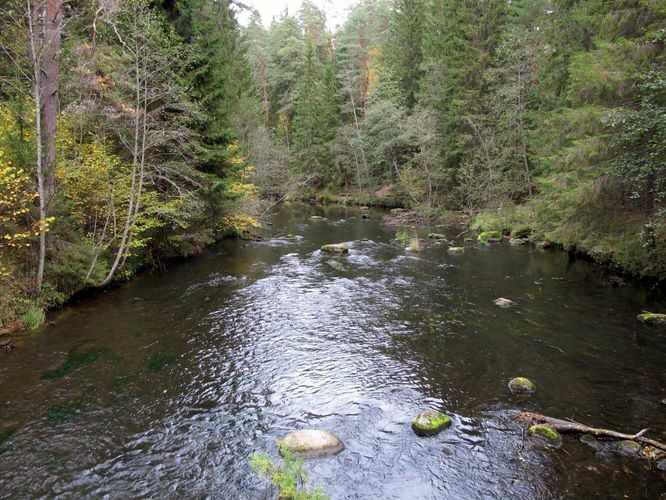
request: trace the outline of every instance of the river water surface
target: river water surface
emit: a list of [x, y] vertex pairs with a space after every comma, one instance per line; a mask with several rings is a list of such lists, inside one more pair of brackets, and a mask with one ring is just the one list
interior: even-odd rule
[[[276, 493], [248, 467], [248, 456], [259, 451], [277, 457], [276, 439], [298, 428], [321, 428], [337, 434], [347, 445], [340, 455], [306, 461], [310, 479], [334, 499], [559, 498], [663, 498], [666, 479], [650, 462], [598, 452], [569, 436], [558, 451], [523, 437], [522, 427], [511, 418], [515, 410], [529, 410], [631, 433], [652, 426], [655, 438], [666, 438], [666, 334], [639, 326], [634, 317], [643, 309], [666, 309], [666, 304], [641, 286], [609, 287], [608, 276], [584, 261], [570, 259], [565, 253], [499, 244], [488, 247], [470, 245], [463, 255], [449, 255], [444, 246], [427, 246], [419, 255], [409, 255], [394, 241], [395, 229], [381, 223], [382, 211], [363, 221], [356, 209], [288, 206], [276, 213], [266, 235], [295, 234], [292, 239], [269, 239], [258, 242], [224, 241], [202, 255], [161, 274], [145, 274], [130, 283], [70, 306], [53, 315], [51, 326], [16, 340], [17, 348], [0, 356], [0, 497], [110, 497], [269, 499]], [[423, 409], [443, 410], [453, 417], [453, 426], [434, 438], [415, 437], [409, 421]], [[348, 242], [350, 254], [338, 259], [344, 269], [333, 269], [318, 248], [324, 243]], [[529, 398], [510, 395], [507, 380], [518, 375], [530, 377], [539, 389]], [[491, 303], [502, 296], [519, 304], [504, 311]], [[310, 220], [312, 214], [326, 215], [326, 220]], [[458, 226], [447, 231], [462, 239]]]

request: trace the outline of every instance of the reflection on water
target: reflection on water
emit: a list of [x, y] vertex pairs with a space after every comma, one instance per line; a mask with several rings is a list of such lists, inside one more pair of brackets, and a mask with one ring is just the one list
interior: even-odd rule
[[[573, 438], [566, 440], [564, 450], [548, 450], [522, 438], [522, 430], [511, 418], [512, 411], [526, 409], [634, 433], [645, 426], [666, 432], [665, 335], [636, 325], [635, 314], [644, 308], [665, 308], [645, 288], [608, 288], [608, 278], [584, 261], [570, 261], [564, 253], [504, 245], [469, 247], [464, 255], [449, 255], [443, 247], [431, 245], [418, 255], [407, 255], [393, 240], [394, 230], [380, 223], [380, 211], [363, 221], [354, 209], [290, 206], [278, 213], [268, 234], [293, 234], [297, 237], [253, 242], [225, 241], [202, 256], [162, 274], [150, 275], [54, 314], [55, 324], [20, 340], [16, 350], [0, 355], [0, 432], [9, 431], [0, 447], [0, 497], [61, 496], [271, 498], [272, 490], [249, 469], [247, 456], [258, 451], [277, 455], [275, 440], [291, 430], [311, 426], [335, 432], [346, 444], [346, 450], [337, 456], [307, 461], [310, 478], [334, 498], [544, 498], [602, 496], [657, 497], [664, 489], [664, 475], [645, 462], [608, 455], [599, 456]], [[454, 427], [434, 438], [417, 438], [408, 425], [415, 414], [426, 408], [445, 410], [453, 416]], [[528, 399], [512, 396], [506, 386], [510, 376], [525, 375], [535, 380], [539, 391]], [[321, 244], [346, 242], [351, 250], [348, 256], [333, 257], [319, 253]], [[491, 301], [501, 296], [517, 301], [519, 307], [501, 311]], [[314, 211], [328, 217], [325, 221], [309, 220]], [[329, 259], [340, 260], [338, 270], [326, 264]]]

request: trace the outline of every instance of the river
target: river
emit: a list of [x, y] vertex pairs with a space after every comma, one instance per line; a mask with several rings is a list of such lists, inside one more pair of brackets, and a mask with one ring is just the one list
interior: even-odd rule
[[[343, 440], [347, 448], [336, 456], [305, 461], [311, 484], [318, 484], [332, 499], [555, 498], [656, 498], [665, 491], [665, 474], [648, 461], [595, 452], [575, 437], [566, 437], [560, 450], [523, 436], [522, 427], [511, 417], [516, 410], [528, 410], [627, 432], [653, 427], [658, 438], [666, 433], [666, 335], [639, 325], [634, 317], [643, 309], [666, 309], [666, 303], [642, 285], [611, 288], [608, 276], [589, 263], [559, 251], [496, 244], [486, 247], [470, 244], [463, 255], [450, 255], [444, 246], [427, 245], [420, 254], [409, 254], [394, 241], [395, 229], [382, 223], [383, 212], [370, 210], [370, 218], [363, 221], [357, 208], [283, 205], [265, 234], [296, 236], [254, 242], [227, 240], [164, 273], [144, 274], [129, 283], [67, 306], [50, 317], [51, 323], [36, 333], [18, 337], [15, 350], [0, 353], [0, 494], [0, 498], [48, 497], [205, 497], [231, 499], [270, 499], [276, 492], [250, 469], [247, 458], [254, 452], [277, 456], [276, 439], [297, 428], [317, 428], [331, 431]], [[443, 410], [452, 416], [454, 426], [433, 438], [418, 438], [410, 428], [410, 420], [423, 409]], [[511, 376], [532, 378], [538, 391], [530, 397], [512, 395], [506, 386]], [[339, 258], [320, 253], [321, 244], [347, 242], [351, 253]], [[497, 297], [511, 298], [518, 306], [505, 310], [492, 305]], [[337, 270], [324, 263], [333, 257], [343, 265]], [[312, 214], [324, 215], [326, 220], [310, 220]], [[457, 237], [459, 226], [447, 231]]]

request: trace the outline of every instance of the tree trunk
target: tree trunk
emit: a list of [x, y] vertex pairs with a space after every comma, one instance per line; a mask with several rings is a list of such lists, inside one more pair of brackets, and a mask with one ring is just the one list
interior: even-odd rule
[[59, 52], [61, 47], [62, 31], [62, 0], [46, 0], [46, 10], [44, 24], [44, 53], [42, 65], [41, 90], [42, 103], [41, 108], [44, 146], [45, 146], [43, 165], [44, 177], [44, 188], [45, 204], [49, 204], [55, 192], [56, 187], [55, 178], [56, 146], [56, 139], [59, 98], [58, 90], [59, 86], [60, 60]]
[[[44, 184], [43, 159], [43, 136], [41, 118], [42, 97], [41, 92], [42, 87], [41, 80], [42, 75], [41, 66], [41, 60], [42, 38], [40, 33], [41, 17], [41, 6], [39, 0], [26, 0], [27, 16], [30, 33], [30, 52], [32, 71], [32, 82], [33, 98], [35, 109], [35, 122], [36, 164], [37, 186], [39, 198], [39, 217], [41, 222], [46, 219], [46, 201]], [[40, 222], [39, 246], [38, 267], [35, 286], [36, 294], [40, 293], [43, 281], [46, 251], [46, 230]]]

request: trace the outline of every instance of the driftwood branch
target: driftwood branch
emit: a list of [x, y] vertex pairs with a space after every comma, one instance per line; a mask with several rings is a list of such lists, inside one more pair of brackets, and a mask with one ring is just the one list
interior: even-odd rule
[[643, 436], [650, 429], [644, 429], [635, 434], [627, 434], [618, 432], [611, 430], [592, 427], [572, 421], [562, 420], [531, 412], [521, 412], [516, 419], [529, 425], [538, 424], [545, 425], [561, 433], [576, 433], [589, 434], [594, 436], [620, 440], [629, 440], [645, 444], [666, 452], [666, 444], [657, 441]]

